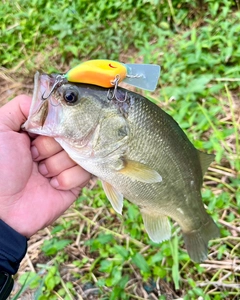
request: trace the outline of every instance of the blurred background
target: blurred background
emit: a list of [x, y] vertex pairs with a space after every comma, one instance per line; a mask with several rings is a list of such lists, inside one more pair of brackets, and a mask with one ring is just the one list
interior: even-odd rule
[[136, 90], [158, 105], [174, 118], [199, 150], [216, 154], [216, 159], [205, 176], [202, 194], [207, 210], [220, 227], [221, 237], [209, 243], [209, 259], [200, 265], [191, 262], [186, 252], [179, 227], [172, 222], [172, 239], [161, 244], [151, 242], [146, 233], [137, 207], [125, 201], [123, 216], [117, 215], [110, 206], [99, 183], [94, 181], [84, 190], [74, 206], [51, 226], [35, 235], [29, 242], [29, 249], [18, 273], [12, 299], [103, 299], [200, 299], [240, 299], [240, 277], [240, 124], [240, 0], [162, 0], [158, 1], [136, 0], [57, 1], [49, 0], [2, 0], [0, 4], [0, 104], [2, 105], [20, 93], [32, 94], [34, 73], [38, 70], [48, 73], [63, 73], [82, 61], [100, 58], [116, 60], [127, 63], [152, 63], [161, 65], [161, 74], [158, 86], [154, 93]]

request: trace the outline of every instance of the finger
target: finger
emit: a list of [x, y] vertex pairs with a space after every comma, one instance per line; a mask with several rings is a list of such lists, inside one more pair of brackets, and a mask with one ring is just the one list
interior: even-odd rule
[[44, 136], [38, 136], [32, 143], [32, 145], [31, 150], [33, 159], [36, 161], [42, 160], [52, 156], [63, 150], [59, 143], [56, 142], [53, 138]]
[[2, 107], [1, 106], [0, 112], [1, 128], [5, 130], [12, 130], [17, 132], [21, 130], [20, 129], [21, 125], [25, 122], [28, 116], [31, 103], [31, 97], [30, 97], [26, 95], [20, 95], [15, 98]]
[[39, 172], [43, 175], [47, 177], [53, 177], [58, 175], [65, 170], [71, 168], [75, 166], [76, 164], [68, 155], [65, 151], [60, 151], [60, 152], [42, 161], [39, 165]]
[[91, 177], [91, 176], [87, 171], [83, 169], [79, 166], [75, 166], [71, 168], [64, 171], [55, 177], [51, 179], [50, 183], [54, 188], [62, 190], [70, 190], [77, 187], [83, 187], [87, 184]]

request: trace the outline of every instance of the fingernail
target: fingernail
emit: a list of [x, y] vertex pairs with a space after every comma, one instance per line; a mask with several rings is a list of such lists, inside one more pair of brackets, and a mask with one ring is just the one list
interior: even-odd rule
[[48, 174], [48, 170], [45, 164], [44, 163], [40, 163], [42, 164], [39, 164], [39, 172], [43, 175], [47, 175]]
[[52, 178], [52, 180], [50, 182], [52, 186], [52, 187], [56, 188], [59, 187], [59, 183], [56, 177], [54, 178]]
[[39, 154], [38, 149], [34, 146], [32, 146], [30, 150], [31, 150], [32, 158], [35, 159], [39, 156]]

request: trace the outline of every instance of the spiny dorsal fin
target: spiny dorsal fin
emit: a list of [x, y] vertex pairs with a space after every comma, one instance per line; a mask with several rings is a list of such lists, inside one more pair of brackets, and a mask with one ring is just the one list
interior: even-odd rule
[[203, 153], [205, 152], [198, 151], [199, 154], [200, 162], [203, 176], [207, 170], [209, 166], [215, 158], [215, 155], [211, 154]]
[[123, 195], [119, 192], [111, 185], [108, 183], [104, 181], [102, 181], [102, 185], [105, 193], [112, 206], [117, 213], [122, 214], [123, 202]]
[[171, 229], [168, 218], [167, 216], [158, 214], [155, 214], [146, 210], [141, 210], [142, 215], [145, 227], [148, 234], [151, 240], [156, 243], [159, 243], [166, 240], [170, 239], [171, 235]]
[[133, 179], [141, 182], [150, 183], [154, 183], [161, 182], [162, 180], [162, 178], [158, 172], [147, 166], [141, 163], [135, 161], [127, 160], [123, 169], [122, 168], [119, 172]]

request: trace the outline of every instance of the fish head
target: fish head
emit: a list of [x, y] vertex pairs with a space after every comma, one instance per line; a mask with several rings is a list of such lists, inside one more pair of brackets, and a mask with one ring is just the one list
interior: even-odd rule
[[[98, 124], [102, 108], [106, 104], [104, 100], [108, 98], [99, 96], [100, 91], [96, 88], [81, 84], [77, 84], [65, 82], [56, 87], [52, 93], [50, 88], [55, 84], [57, 75], [40, 74], [36, 72], [34, 81], [35, 81], [33, 97], [31, 105], [28, 119], [22, 126], [23, 130], [36, 134], [50, 136], [56, 138], [62, 138], [68, 140], [80, 142], [84, 140], [94, 131]], [[50, 95], [46, 98], [43, 98], [43, 95]]]

